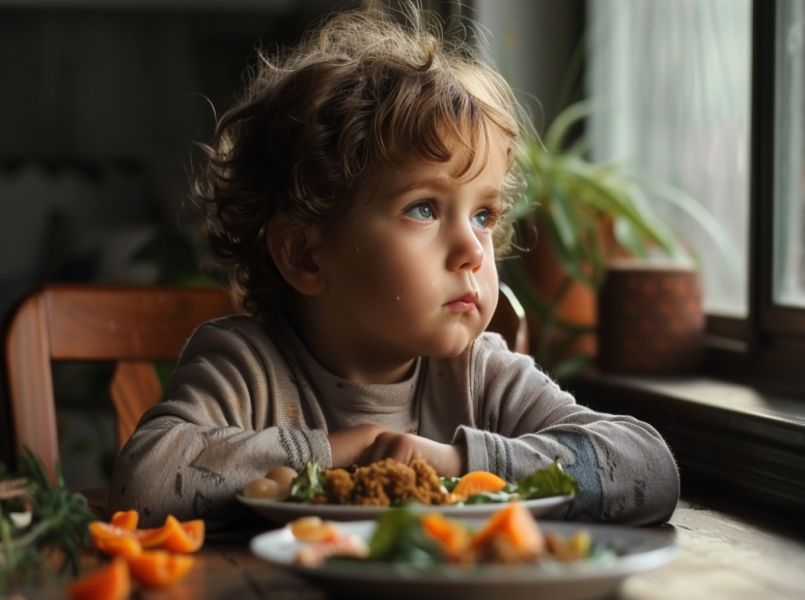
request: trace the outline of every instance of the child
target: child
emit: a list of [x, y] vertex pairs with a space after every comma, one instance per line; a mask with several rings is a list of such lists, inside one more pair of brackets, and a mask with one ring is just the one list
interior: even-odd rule
[[163, 401], [148, 411], [118, 458], [112, 485], [112, 508], [138, 508], [146, 524], [159, 524], [169, 512], [181, 518], [203, 517], [216, 528], [239, 506], [234, 496], [248, 482], [283, 464], [299, 470], [310, 460], [327, 467], [367, 463], [386, 457], [407, 461], [423, 456], [443, 476], [487, 469], [512, 482], [558, 459], [582, 489], [561, 517], [644, 524], [668, 519], [678, 498], [678, 472], [669, 450], [655, 429], [631, 417], [600, 414], [578, 405], [526, 356], [509, 352], [500, 336], [485, 332], [499, 297], [495, 257], [506, 249], [511, 237], [510, 211], [518, 185], [513, 162], [520, 128], [511, 91], [501, 77], [465, 46], [451, 46], [429, 31], [415, 9], [402, 25], [372, 9], [336, 15], [289, 54], [263, 61], [244, 100], [221, 117], [193, 194], [204, 207], [212, 251], [230, 269], [234, 288], [248, 316], [231, 316], [202, 325], [187, 343]]

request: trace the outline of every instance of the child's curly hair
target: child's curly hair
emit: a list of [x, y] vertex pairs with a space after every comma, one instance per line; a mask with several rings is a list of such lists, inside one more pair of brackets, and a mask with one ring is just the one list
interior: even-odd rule
[[202, 209], [211, 252], [222, 265], [229, 268], [234, 293], [245, 310], [254, 314], [277, 304], [290, 289], [277, 270], [267, 248], [266, 228], [275, 215], [282, 215], [292, 227], [330, 227], [351, 208], [350, 190], [365, 176], [412, 158], [447, 162], [456, 147], [468, 154], [464, 175], [472, 176], [471, 165], [484, 162], [492, 127], [509, 141], [509, 168], [503, 192], [504, 211], [493, 233], [498, 254], [508, 249], [512, 237], [511, 208], [520, 183], [515, 167], [514, 155], [520, 129], [519, 109], [507, 82], [466, 43], [445, 42], [438, 23], [429, 23], [414, 7], [398, 22], [376, 8], [338, 14], [308, 34], [298, 47], [272, 58], [261, 52], [259, 66], [244, 98], [220, 118], [209, 145], [201, 145], [206, 155], [192, 188], [191, 199]]

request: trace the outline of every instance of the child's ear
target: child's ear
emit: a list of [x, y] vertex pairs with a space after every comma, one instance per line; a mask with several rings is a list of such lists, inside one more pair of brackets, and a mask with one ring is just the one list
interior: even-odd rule
[[312, 226], [301, 228], [292, 226], [284, 219], [276, 219], [268, 226], [266, 234], [266, 243], [270, 254], [278, 270], [287, 283], [302, 295], [313, 296], [320, 294], [325, 288], [325, 281], [321, 267], [318, 260], [321, 237], [319, 228]]

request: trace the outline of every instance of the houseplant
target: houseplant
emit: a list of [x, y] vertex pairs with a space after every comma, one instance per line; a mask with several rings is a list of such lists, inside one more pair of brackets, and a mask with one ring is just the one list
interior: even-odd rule
[[[558, 377], [569, 375], [585, 367], [594, 358], [595, 296], [602, 283], [609, 261], [616, 257], [630, 256], [645, 260], [660, 256], [677, 264], [695, 265], [695, 255], [659, 217], [652, 207], [653, 203], [668, 203], [690, 215], [714, 240], [726, 256], [731, 256], [730, 242], [715, 219], [694, 199], [669, 185], [632, 174], [624, 164], [595, 164], [585, 157], [588, 145], [587, 135], [576, 133], [591, 112], [590, 102], [582, 101], [569, 106], [556, 116], [542, 139], [533, 134], [525, 137], [518, 160], [526, 183], [525, 193], [514, 214], [525, 253], [500, 262], [501, 277], [512, 287], [536, 326], [532, 334], [532, 346], [536, 361]], [[575, 296], [587, 304], [582, 316], [575, 315], [567, 308], [567, 300]]]

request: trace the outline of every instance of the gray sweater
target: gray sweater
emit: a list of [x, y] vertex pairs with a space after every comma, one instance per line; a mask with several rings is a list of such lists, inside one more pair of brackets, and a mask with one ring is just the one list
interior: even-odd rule
[[372, 423], [399, 432], [412, 432], [440, 442], [466, 444], [468, 470], [489, 470], [512, 482], [556, 460], [579, 482], [581, 490], [573, 502], [554, 517], [639, 524], [666, 521], [675, 507], [679, 491], [678, 471], [670, 451], [655, 429], [632, 417], [598, 413], [578, 404], [535, 365], [531, 357], [509, 351], [500, 335], [484, 333], [459, 356], [452, 359], [419, 358], [411, 378], [396, 384], [359, 385], [331, 374], [319, 365], [292, 330], [280, 322], [268, 327], [250, 317], [230, 316], [202, 325], [186, 344], [163, 400], [144, 414], [136, 431], [117, 457], [111, 489], [111, 510], [134, 508], [140, 512], [143, 525], [161, 524], [169, 512], [182, 519], [203, 517], [215, 528], [237, 513], [236, 492], [246, 484], [279, 464], [301, 469], [308, 460], [332, 466], [328, 432], [363, 423]]

